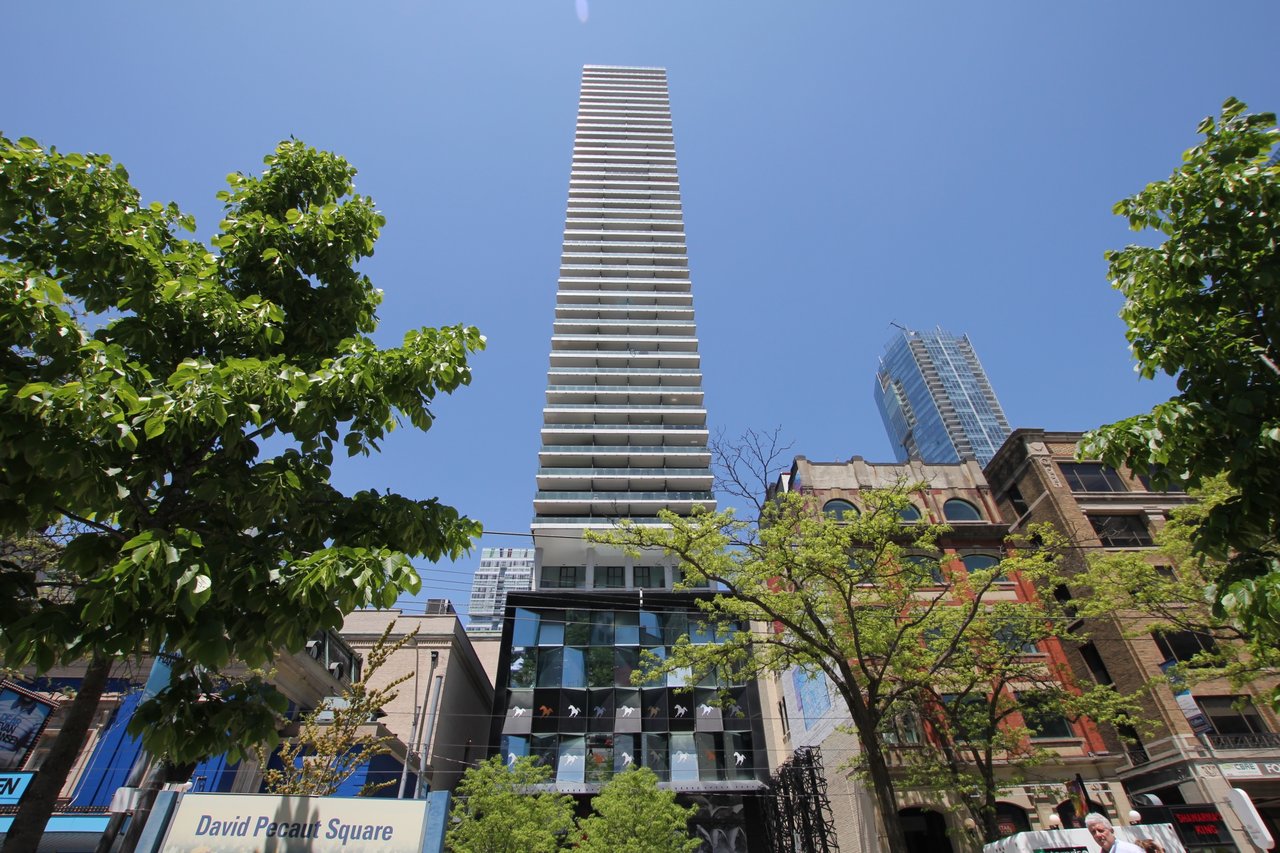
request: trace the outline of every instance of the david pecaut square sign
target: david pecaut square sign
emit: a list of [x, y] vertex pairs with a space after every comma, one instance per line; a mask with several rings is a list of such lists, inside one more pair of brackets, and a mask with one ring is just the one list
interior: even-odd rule
[[304, 853], [421, 853], [427, 801], [340, 797], [288, 797], [271, 795], [185, 794], [178, 805], [161, 849], [166, 853]]

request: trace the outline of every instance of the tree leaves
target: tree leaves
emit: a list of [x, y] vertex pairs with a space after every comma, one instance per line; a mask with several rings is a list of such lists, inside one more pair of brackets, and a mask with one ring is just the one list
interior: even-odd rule
[[276, 147], [263, 174], [229, 176], [224, 221], [209, 245], [182, 235], [195, 224], [173, 204], [143, 203], [124, 170], [103, 155], [65, 155], [29, 140], [0, 139], [0, 537], [24, 534], [70, 517], [81, 527], [61, 556], [62, 570], [77, 580], [70, 602], [27, 601], [0, 628], [0, 649], [7, 665], [46, 668], [98, 652], [121, 657], [164, 648], [179, 655], [174, 687], [144, 705], [138, 729], [149, 749], [177, 760], [238, 749], [258, 738], [273, 737], [278, 694], [263, 681], [229, 693], [213, 686], [229, 661], [263, 666], [277, 651], [296, 652], [317, 629], [339, 626], [344, 613], [361, 606], [391, 606], [400, 594], [421, 588], [409, 557], [439, 558], [464, 553], [481, 527], [437, 500], [367, 492], [346, 496], [328, 484], [335, 442], [365, 455], [404, 420], [423, 430], [432, 424], [431, 401], [470, 382], [469, 354], [485, 346], [479, 331], [461, 326], [411, 331], [400, 347], [381, 350], [370, 339], [381, 294], [354, 264], [371, 253], [383, 220], [370, 199], [353, 194], [354, 169], [341, 158], [291, 140]]
[[[1080, 452], [1140, 471], [1151, 470], [1154, 486], [1196, 486], [1223, 472], [1238, 496], [1215, 507], [1204, 519], [1194, 538], [1197, 549], [1220, 561], [1275, 551], [1280, 515], [1273, 497], [1280, 488], [1280, 446], [1272, 435], [1280, 425], [1280, 319], [1277, 309], [1280, 263], [1280, 167], [1272, 153], [1280, 138], [1274, 113], [1249, 114], [1244, 103], [1230, 97], [1223, 105], [1221, 116], [1204, 118], [1198, 129], [1205, 141], [1184, 153], [1182, 166], [1175, 173], [1116, 205], [1135, 230], [1157, 229], [1166, 239], [1157, 246], [1134, 245], [1107, 253], [1113, 285], [1127, 297], [1121, 313], [1141, 377], [1152, 378], [1158, 371], [1176, 377], [1178, 396], [1147, 413], [1104, 427], [1087, 436]], [[1259, 646], [1280, 644], [1280, 629], [1259, 615], [1272, 609], [1263, 597], [1237, 595], [1224, 586], [1221, 601], [1241, 624], [1257, 625]]]

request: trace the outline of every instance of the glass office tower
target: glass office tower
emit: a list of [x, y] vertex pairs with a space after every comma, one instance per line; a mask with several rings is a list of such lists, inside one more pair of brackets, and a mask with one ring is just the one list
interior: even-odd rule
[[899, 462], [914, 458], [929, 463], [952, 463], [974, 458], [984, 467], [1011, 432], [1001, 407], [967, 336], [955, 336], [940, 329], [923, 332], [904, 329], [887, 344], [875, 382], [875, 399]]

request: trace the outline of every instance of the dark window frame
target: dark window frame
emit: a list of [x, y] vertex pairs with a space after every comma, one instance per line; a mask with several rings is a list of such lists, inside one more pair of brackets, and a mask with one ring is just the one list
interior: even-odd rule
[[1073, 493], [1113, 493], [1130, 491], [1120, 474], [1113, 467], [1100, 462], [1064, 462], [1057, 463]]

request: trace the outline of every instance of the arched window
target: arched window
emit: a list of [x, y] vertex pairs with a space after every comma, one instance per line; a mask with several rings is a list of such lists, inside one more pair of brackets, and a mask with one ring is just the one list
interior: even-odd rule
[[999, 561], [997, 557], [988, 554], [973, 553], [962, 555], [962, 561], [965, 567], [966, 571], [970, 572], [988, 569], [996, 565]]
[[899, 517], [901, 521], [908, 523], [919, 521], [921, 518], [921, 514], [918, 508], [913, 504], [909, 504], [899, 511]]
[[1031, 831], [1030, 821], [1027, 811], [1016, 804], [1005, 802], [996, 802], [996, 821], [1002, 837], [1020, 832]]
[[962, 499], [952, 498], [945, 502], [943, 509], [945, 519], [949, 521], [981, 521], [982, 517], [977, 508], [972, 504]]
[[853, 504], [848, 501], [840, 499], [834, 499], [826, 502], [823, 507], [823, 514], [838, 521], [844, 520], [846, 516], [851, 519], [860, 515], [859, 511]]
[[914, 554], [904, 555], [903, 559], [917, 574], [917, 580], [925, 585], [946, 585], [946, 579], [940, 563], [937, 559], [924, 555]]

